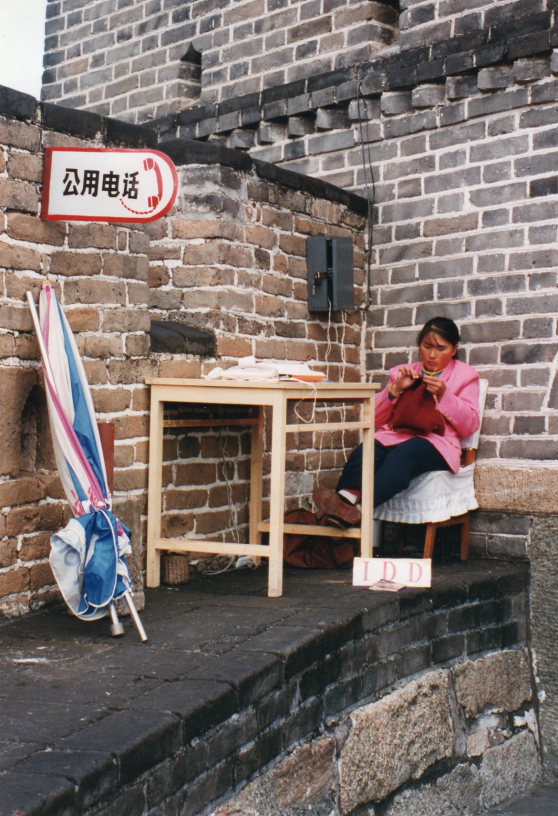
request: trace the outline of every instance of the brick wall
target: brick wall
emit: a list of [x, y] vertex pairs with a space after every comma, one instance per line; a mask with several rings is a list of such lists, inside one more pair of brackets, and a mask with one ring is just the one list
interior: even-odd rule
[[136, 0], [110, 12], [104, 3], [76, 3], [49, 0], [47, 8], [45, 73], [43, 98], [131, 121], [144, 122], [198, 103], [209, 104], [234, 96], [268, 90], [272, 97], [275, 86], [302, 81], [305, 77], [339, 69], [364, 61], [397, 38], [397, 14], [393, 0], [226, 0], [217, 3], [200, 0], [163, 3], [150, 0]]
[[[39, 216], [44, 146], [153, 146], [156, 137], [149, 130], [50, 105], [4, 88], [0, 90], [0, 318], [0, 391], [4, 413], [0, 425], [0, 611], [10, 615], [31, 609], [56, 595], [47, 561], [50, 536], [70, 515], [56, 475], [37, 351], [25, 292], [37, 293], [43, 280], [55, 284], [83, 358], [99, 420], [115, 424], [115, 507], [134, 532], [136, 572], [142, 566], [146, 501], [148, 438], [148, 392], [143, 382], [147, 376], [199, 376], [217, 363], [228, 365], [241, 356], [315, 361], [334, 378], [361, 379], [361, 311], [308, 316], [306, 301], [306, 238], [319, 233], [354, 238], [358, 304], [363, 302], [363, 202], [352, 194], [253, 162], [244, 155], [196, 144], [166, 145], [181, 174], [180, 206], [165, 218], [146, 226], [41, 221]], [[166, 526], [215, 536], [228, 528], [236, 512], [241, 527], [246, 494], [246, 445], [241, 435], [227, 436], [224, 454], [215, 435], [168, 436], [166, 472], [174, 486], [166, 498]], [[162, 318], [202, 329], [214, 339], [215, 352], [150, 351], [150, 320]], [[314, 450], [312, 437], [293, 453], [292, 466], [300, 470]], [[312, 485], [293, 479], [287, 492], [309, 494]], [[236, 461], [233, 475], [221, 466], [223, 457]], [[330, 454], [329, 468], [340, 468], [341, 453]], [[232, 498], [227, 491], [230, 477], [236, 481]], [[185, 485], [194, 483], [199, 489], [187, 491]], [[200, 470], [200, 451], [207, 463]]]
[[[212, 148], [179, 142], [163, 145], [181, 172], [181, 212], [148, 226], [151, 259], [150, 300], [152, 317], [169, 320], [181, 319], [198, 329], [210, 327], [216, 342], [217, 356], [221, 363], [245, 356], [315, 362], [333, 380], [359, 381], [361, 377], [363, 310], [328, 315], [307, 313], [306, 246], [308, 236], [324, 234], [353, 238], [357, 304], [363, 306], [364, 252], [362, 201], [314, 181], [284, 173], [222, 148]], [[226, 541], [236, 534], [247, 535], [249, 434], [168, 431], [166, 439], [166, 464], [172, 488], [163, 496], [164, 526], [167, 535], [190, 533], [204, 537], [217, 531]], [[320, 470], [322, 483], [333, 483], [354, 440], [349, 433], [343, 435], [340, 447], [322, 434], [299, 434], [290, 441], [288, 495], [308, 501], [313, 485], [312, 470]], [[160, 376], [203, 376], [216, 362], [195, 357], [187, 361], [174, 355], [160, 355]], [[228, 508], [231, 493], [235, 510]]]
[[[555, 366], [558, 307], [556, 238], [557, 188], [555, 166], [558, 41], [554, 5], [545, 3], [480, 5], [473, 14], [468, 5], [409, 3], [403, 14], [409, 37], [401, 37], [401, 49], [378, 55], [366, 66], [321, 78], [318, 91], [309, 77], [303, 88], [276, 88], [274, 102], [242, 96], [208, 112], [207, 108], [185, 111], [157, 124], [163, 137], [190, 136], [236, 146], [255, 156], [374, 198], [372, 240], [373, 296], [369, 319], [367, 369], [378, 378], [388, 367], [408, 358], [418, 327], [431, 315], [442, 312], [454, 317], [463, 329], [462, 357], [478, 367], [491, 382], [480, 451], [479, 496], [484, 509], [524, 512], [526, 504], [540, 512], [556, 513], [555, 466], [558, 438]], [[411, 32], [420, 32], [423, 40], [410, 38]], [[434, 32], [446, 32], [438, 41]]]
[[401, 13], [399, 19], [401, 51], [428, 44], [437, 45], [451, 39], [461, 40], [461, 51], [468, 52], [475, 48], [479, 48], [478, 56], [482, 56], [488, 43], [478, 32], [491, 30], [488, 49], [498, 50], [502, 41], [509, 38], [516, 41], [516, 47], [532, 51], [533, 45], [538, 40], [537, 33], [548, 28], [555, 5], [547, 0], [511, 0], [495, 3], [485, 0], [400, 0]]
[[[13, 615], [53, 598], [53, 582], [47, 560], [50, 534], [61, 526], [69, 515], [56, 472], [48, 427], [45, 398], [37, 358], [37, 349], [25, 292], [37, 294], [43, 280], [55, 284], [83, 356], [99, 418], [116, 422], [118, 467], [128, 458], [133, 463], [146, 434], [145, 399], [141, 382], [150, 365], [147, 359], [149, 318], [147, 309], [148, 277], [147, 240], [141, 229], [125, 226], [40, 221], [39, 215], [44, 147], [49, 145], [70, 146], [115, 143], [110, 124], [86, 114], [67, 122], [67, 111], [50, 106], [40, 109], [33, 98], [1, 88], [0, 95], [0, 265], [2, 282], [0, 344], [0, 383], [3, 411], [0, 426], [1, 467], [0, 482], [0, 604], [2, 611]], [[130, 146], [142, 146], [153, 142], [152, 133], [129, 129]], [[130, 418], [125, 428], [122, 422], [123, 414]], [[126, 486], [118, 478], [117, 491]], [[127, 129], [115, 124], [121, 135]]]
[[[557, 303], [555, 289], [558, 261], [556, 254], [555, 108], [558, 67], [556, 8], [552, 2], [461, 3], [441, 1], [401, 3], [400, 46], [343, 64], [309, 68], [304, 78], [293, 82], [263, 65], [264, 82], [273, 82], [273, 89], [245, 88], [228, 77], [226, 101], [215, 95], [189, 109], [177, 102], [176, 112], [153, 121], [163, 140], [185, 137], [212, 141], [374, 198], [372, 249], [374, 287], [369, 322], [367, 366], [373, 376], [381, 376], [386, 367], [407, 358], [418, 328], [432, 313], [443, 311], [458, 320], [464, 331], [463, 356], [491, 380], [481, 448], [481, 504], [488, 509], [502, 510], [502, 497], [490, 488], [502, 462], [529, 463], [536, 469], [542, 510], [551, 511], [556, 503], [551, 468], [544, 464], [555, 460], [558, 429], [555, 373]], [[244, 42], [254, 44], [247, 33], [263, 23], [261, 3], [235, 5], [235, 12], [249, 15], [241, 27], [231, 23], [224, 10], [214, 15], [212, 36], [227, 38], [244, 33]], [[523, 500], [510, 475], [505, 491], [505, 509], [519, 507]], [[70, 34], [70, 18], [53, 5], [53, 19], [66, 26], [65, 43], [77, 41]], [[315, 4], [293, 4], [302, 15], [318, 8]], [[329, 4], [327, 12], [345, 14], [345, 3]], [[165, 15], [152, 23], [164, 39]], [[200, 25], [202, 6], [188, 5]], [[285, 56], [285, 72], [299, 64]], [[48, 94], [61, 93], [47, 85]]]

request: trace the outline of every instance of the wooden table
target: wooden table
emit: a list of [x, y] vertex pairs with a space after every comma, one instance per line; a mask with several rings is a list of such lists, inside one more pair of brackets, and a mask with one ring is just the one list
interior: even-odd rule
[[[362, 503], [365, 508], [373, 507], [373, 448], [374, 396], [379, 386], [362, 383], [326, 383], [312, 384], [281, 381], [259, 382], [223, 380], [147, 379], [147, 384], [151, 386], [147, 548], [147, 586], [154, 587], [160, 585], [160, 556], [162, 551], [244, 555], [269, 559], [268, 596], [276, 597], [282, 596], [283, 558], [283, 536], [285, 532], [303, 532], [309, 534], [360, 539], [360, 549], [362, 557], [372, 557], [372, 512], [363, 512], [362, 527], [341, 531], [336, 528], [313, 525], [285, 524], [285, 467], [287, 434], [296, 432], [358, 430], [362, 432], [363, 455]], [[249, 543], [229, 543], [193, 538], [161, 538], [162, 490], [162, 464], [164, 427], [174, 425], [203, 427], [220, 424], [251, 425], [250, 497], [249, 508]], [[360, 420], [345, 422], [300, 422], [287, 425], [287, 409], [290, 403], [302, 401], [343, 402], [360, 406]], [[164, 421], [164, 403], [251, 406], [256, 408], [256, 416], [244, 419]], [[271, 408], [270, 520], [262, 520], [264, 443], [263, 436], [263, 414], [265, 406]], [[269, 545], [261, 544], [263, 532], [269, 532]]]

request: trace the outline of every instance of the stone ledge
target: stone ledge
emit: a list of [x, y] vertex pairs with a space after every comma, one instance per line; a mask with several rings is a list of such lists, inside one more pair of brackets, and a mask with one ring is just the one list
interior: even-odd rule
[[[452, 650], [442, 657], [445, 668], [478, 658], [484, 651], [524, 649], [526, 625], [523, 611], [529, 573], [525, 565], [471, 560], [466, 564], [438, 565], [431, 590], [408, 590], [384, 596], [351, 586], [350, 572], [287, 570], [284, 597], [272, 600], [266, 596], [266, 570], [238, 571], [211, 578], [194, 577], [184, 588], [149, 590], [143, 619], [150, 641], [140, 645], [133, 631], [123, 640], [111, 641], [106, 620], [87, 624], [53, 609], [4, 626], [0, 659], [3, 668], [0, 763], [0, 812], [26, 811], [27, 816], [63, 812], [71, 816], [104, 816], [116, 812], [157, 812], [197, 814], [317, 733], [340, 714], [381, 699], [425, 671], [440, 668], [435, 643], [451, 640]], [[37, 662], [37, 644], [49, 644]], [[327, 744], [320, 756], [331, 755]]]
[[[209, 132], [224, 133], [242, 125], [241, 116], [233, 117], [247, 109], [260, 111], [260, 120], [266, 119], [265, 108], [270, 102], [290, 100], [296, 97], [304, 100], [304, 112], [313, 112], [324, 104], [320, 94], [327, 94], [327, 104], [336, 105], [356, 96], [356, 90], [348, 95], [338, 90], [361, 82], [361, 91], [364, 96], [378, 95], [391, 91], [410, 90], [425, 82], [442, 81], [455, 75], [476, 73], [479, 69], [533, 56], [539, 57], [558, 43], [557, 31], [551, 28], [551, 12], [544, 12], [533, 30], [533, 15], [523, 16], [500, 25], [477, 29], [427, 46], [410, 44], [386, 49], [366, 64], [322, 74], [261, 91], [231, 98], [217, 103], [184, 110], [152, 121], [149, 125], [168, 137], [182, 125], [190, 125], [193, 135], [196, 124], [213, 119], [215, 123]], [[518, 45], [517, 30], [529, 32]], [[504, 13], [513, 13], [511, 9], [504, 9]], [[201, 137], [202, 133], [196, 132], [196, 137]], [[219, 118], [228, 117], [220, 123]]]
[[159, 149], [168, 155], [177, 166], [192, 164], [219, 164], [241, 171], [248, 172], [252, 171], [263, 180], [284, 186], [313, 196], [344, 205], [357, 214], [366, 215], [368, 211], [368, 203], [366, 198], [339, 188], [327, 182], [278, 167], [271, 163], [252, 158], [245, 152], [214, 144], [185, 139], [178, 139], [158, 144]]
[[41, 125], [46, 129], [86, 139], [94, 139], [100, 137], [108, 144], [122, 144], [128, 147], [155, 147], [157, 142], [157, 133], [151, 128], [141, 125], [134, 125], [87, 111], [74, 109], [51, 103], [41, 102], [29, 95], [4, 86], [0, 85], [0, 114], [9, 118]]
[[493, 511], [504, 511], [520, 513], [551, 514], [558, 514], [558, 464], [539, 461], [524, 461], [478, 460], [475, 471], [475, 487], [477, 499], [482, 510]]

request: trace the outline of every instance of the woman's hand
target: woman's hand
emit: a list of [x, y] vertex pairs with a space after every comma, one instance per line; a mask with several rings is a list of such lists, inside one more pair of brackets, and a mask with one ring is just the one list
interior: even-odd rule
[[446, 390], [446, 384], [441, 378], [432, 376], [424, 376], [423, 380], [426, 386], [426, 390], [428, 391], [438, 398], [438, 399], [442, 397]]
[[415, 381], [420, 378], [420, 374], [408, 365], [402, 365], [399, 370], [397, 379], [392, 383], [391, 390], [393, 395], [397, 396], [412, 386]]

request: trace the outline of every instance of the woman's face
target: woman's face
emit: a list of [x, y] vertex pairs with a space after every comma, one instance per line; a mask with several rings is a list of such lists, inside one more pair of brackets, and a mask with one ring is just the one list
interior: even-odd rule
[[421, 356], [422, 365], [430, 371], [438, 371], [444, 369], [455, 355], [458, 347], [452, 344], [437, 333], [432, 331], [425, 336], [419, 346], [419, 352]]

